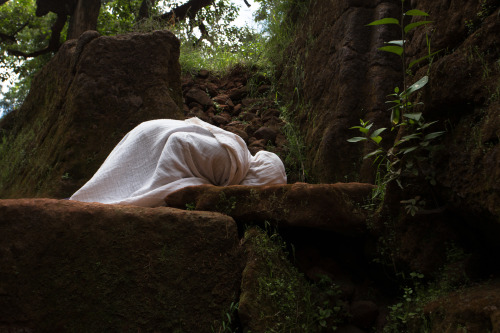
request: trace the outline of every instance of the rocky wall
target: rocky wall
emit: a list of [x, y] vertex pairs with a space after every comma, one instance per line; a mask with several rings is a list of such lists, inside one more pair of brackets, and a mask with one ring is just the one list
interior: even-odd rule
[[[401, 81], [402, 67], [398, 56], [377, 50], [387, 40], [398, 39], [396, 26], [366, 27], [366, 23], [386, 17], [399, 17], [399, 1], [374, 1], [366, 2], [344, 0], [340, 1], [309, 1], [307, 7], [296, 21], [296, 37], [285, 53], [287, 60], [283, 68], [281, 87], [285, 101], [292, 101], [293, 121], [298, 125], [307, 147], [306, 166], [313, 179], [323, 182], [348, 181], [372, 181], [376, 170], [370, 160], [362, 160], [362, 156], [372, 150], [373, 146], [347, 143], [347, 139], [358, 134], [349, 127], [357, 125], [360, 119], [374, 121], [374, 128], [388, 127], [389, 113], [386, 98]], [[448, 207], [461, 218], [486, 221], [482, 228], [487, 234], [497, 227], [500, 220], [499, 202], [500, 182], [499, 146], [500, 128], [499, 100], [500, 70], [500, 48], [498, 38], [500, 30], [499, 1], [481, 1], [477, 0], [459, 1], [448, 0], [434, 1], [405, 1], [406, 9], [415, 8], [428, 12], [433, 23], [408, 35], [408, 62], [423, 56], [427, 53], [426, 34], [430, 37], [432, 51], [440, 50], [430, 67], [425, 61], [414, 68], [409, 78], [413, 82], [427, 73], [431, 81], [419, 97], [419, 101], [424, 102], [423, 113], [427, 121], [439, 120], [434, 130], [443, 130], [447, 133], [439, 141], [442, 145], [440, 150], [431, 155], [424, 172], [427, 179], [436, 182], [437, 204]], [[388, 133], [384, 138], [385, 144], [391, 146], [394, 136]]]
[[359, 1], [329, 1], [310, 1], [308, 6], [296, 23], [296, 35], [294, 41], [285, 52], [286, 60], [280, 82], [284, 101], [293, 103], [291, 107], [294, 122], [298, 125], [306, 146], [306, 168], [313, 178], [320, 182], [371, 180], [370, 171], [359, 177], [362, 166], [362, 146], [346, 143], [347, 139], [357, 134], [348, 128], [359, 124], [359, 119], [368, 117], [381, 125], [387, 125], [385, 97], [399, 80], [401, 71], [401, 65], [398, 57], [389, 57], [385, 54], [376, 50], [385, 40], [397, 39], [397, 30], [383, 28], [378, 30], [364, 25], [381, 17], [398, 15], [398, 1], [371, 1], [367, 3]]

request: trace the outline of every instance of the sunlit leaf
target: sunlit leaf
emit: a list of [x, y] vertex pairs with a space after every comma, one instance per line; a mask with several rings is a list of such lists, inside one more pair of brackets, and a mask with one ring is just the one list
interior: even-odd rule
[[374, 141], [374, 142], [378, 144], [382, 141], [382, 137], [380, 136], [376, 136], [374, 137], [370, 137], [370, 139]]
[[370, 23], [365, 26], [371, 26], [387, 24], [395, 24], [399, 25], [399, 20], [395, 18], [385, 18], [383, 19], [377, 20]]
[[403, 52], [403, 48], [399, 46], [391, 45], [387, 45], [389, 46], [385, 46], [378, 48], [379, 50], [396, 54], [399, 56], [401, 56]]
[[410, 16], [429, 16], [429, 14], [423, 11], [415, 9], [413, 9], [406, 12], [405, 15]]

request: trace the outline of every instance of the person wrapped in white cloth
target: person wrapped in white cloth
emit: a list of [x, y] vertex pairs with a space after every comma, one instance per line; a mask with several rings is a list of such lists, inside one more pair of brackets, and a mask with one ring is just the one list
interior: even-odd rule
[[183, 121], [167, 119], [152, 120], [140, 124], [127, 134], [117, 145], [91, 179], [81, 188], [71, 196], [70, 200], [111, 204], [125, 204], [152, 207], [165, 205], [164, 198], [170, 193], [187, 186], [210, 184], [219, 186], [285, 184], [287, 180], [283, 163], [276, 154], [266, 151], [260, 151], [253, 157], [242, 138], [235, 134], [221, 129], [194, 117]]

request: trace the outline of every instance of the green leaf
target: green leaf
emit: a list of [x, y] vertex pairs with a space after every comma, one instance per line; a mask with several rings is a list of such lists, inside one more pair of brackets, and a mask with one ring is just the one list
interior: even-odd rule
[[439, 121], [433, 121], [429, 123], [427, 123], [421, 124], [423, 125], [416, 130], [422, 130], [438, 122]]
[[401, 96], [408, 97], [413, 93], [418, 90], [425, 86], [428, 82], [428, 76], [425, 76], [423, 77], [412, 85], [405, 91], [402, 94], [401, 92]]
[[395, 144], [395, 146], [399, 146], [401, 144], [409, 141], [415, 139], [419, 139], [420, 137], [420, 135], [415, 133], [416, 134], [412, 134], [402, 137], [401, 140], [397, 141]]
[[411, 139], [415, 139], [420, 137], [420, 135], [416, 133], [411, 134], [406, 136], [403, 136], [400, 141], [401, 142], [405, 142], [411, 140]]
[[381, 136], [377, 136], [373, 137], [373, 136], [369, 138], [372, 140], [377, 144], [378, 144], [382, 141], [382, 137]]
[[421, 112], [419, 113], [407, 113], [403, 115], [405, 117], [409, 119], [412, 119], [418, 122], [422, 117], [422, 113]]
[[365, 159], [369, 158], [373, 156], [379, 155], [379, 154], [383, 153], [383, 150], [380, 148], [367, 154], [362, 158]]
[[347, 140], [349, 142], [355, 143], [353, 142], [358, 142], [362, 141], [367, 140], [366, 138], [362, 137], [354, 137]]
[[401, 56], [403, 52], [403, 48], [399, 46], [391, 45], [387, 45], [389, 46], [385, 46], [378, 48], [379, 50], [393, 53], [398, 54], [396, 55]]
[[406, 12], [405, 15], [410, 16], [429, 16], [429, 14], [423, 11], [415, 9], [413, 9]]
[[439, 131], [441, 132], [434, 132], [426, 135], [423, 139], [424, 141], [431, 140], [444, 134], [446, 132], [442, 131]]
[[380, 128], [376, 130], [371, 134], [370, 138], [371, 137], [375, 137], [380, 135], [379, 134], [386, 130], [386, 128]]
[[441, 50], [437, 51], [415, 60], [409, 63], [408, 69], [410, 69], [416, 64], [431, 57], [432, 57], [438, 53], [442, 51]]
[[386, 18], [378, 20], [377, 20], [370, 23], [365, 26], [371, 26], [387, 24], [395, 24], [399, 25], [399, 20], [394, 18]]
[[393, 124], [398, 124], [400, 120], [400, 110], [398, 108], [394, 108], [392, 111], [391, 115], [391, 119], [390, 119]]
[[411, 23], [405, 26], [404, 28], [404, 32], [407, 33], [412, 29], [417, 27], [420, 26], [428, 24], [434, 22], [432, 21], [420, 21], [412, 23]]
[[405, 154], [409, 153], [417, 149], [419, 147], [415, 146], [412, 146], [414, 147], [405, 148], [400, 150], [400, 153], [401, 151], [404, 155]]
[[423, 141], [419, 144], [421, 145], [419, 146], [426, 147], [429, 145], [430, 141]]

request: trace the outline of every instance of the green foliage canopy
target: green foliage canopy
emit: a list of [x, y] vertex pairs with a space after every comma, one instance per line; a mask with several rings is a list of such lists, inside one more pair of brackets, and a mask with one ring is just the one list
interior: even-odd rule
[[[217, 59], [216, 52], [224, 51], [225, 57], [232, 57], [246, 43], [254, 43], [251, 47], [246, 49], [247, 54], [253, 54], [259, 36], [249, 28], [237, 28], [232, 24], [239, 13], [239, 7], [229, 0], [198, 0], [204, 6], [194, 13], [189, 13], [184, 17], [168, 17], [168, 13], [175, 13], [175, 10], [197, 0], [150, 0], [149, 17], [143, 18], [140, 14], [141, 7], [146, 0], [102, 0], [96, 30], [103, 35], [112, 35], [134, 31], [149, 31], [157, 29], [172, 29], [181, 40], [183, 50], [196, 53], [198, 58]], [[27, 93], [33, 76], [52, 56], [54, 52], [38, 52], [42, 50], [48, 51], [58, 15], [52, 12], [39, 18], [35, 14], [37, 5], [35, 0], [8, 0], [0, 4], [0, 78], [2, 82], [10, 82], [11, 87], [0, 102], [0, 110], [10, 111], [20, 105]], [[65, 41], [68, 34], [68, 21], [58, 36], [58, 45]], [[203, 65], [198, 63], [191, 63], [192, 67]], [[42, 53], [32, 57], [33, 53]]]
[[8, 110], [17, 107], [27, 93], [33, 74], [50, 59], [51, 55], [45, 54], [32, 58], [26, 60], [18, 56], [13, 55], [7, 50], [13, 50], [27, 53], [31, 53], [46, 47], [50, 38], [51, 32], [51, 27], [54, 23], [56, 19], [56, 15], [52, 13], [42, 17], [35, 17], [35, 11], [36, 7], [35, 0], [17, 0], [15, 1], [9, 1], [0, 7], [0, 78], [2, 82], [10, 82], [13, 86], [0, 102], [0, 108]]

